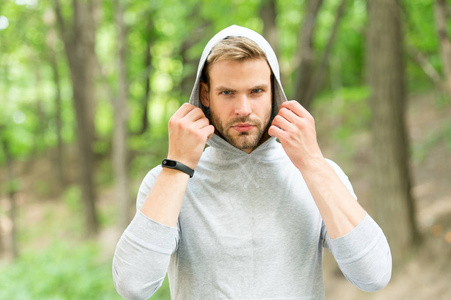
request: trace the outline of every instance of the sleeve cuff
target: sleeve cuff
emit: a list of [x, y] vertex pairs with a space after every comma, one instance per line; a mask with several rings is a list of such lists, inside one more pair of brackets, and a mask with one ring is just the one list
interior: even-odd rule
[[140, 246], [150, 250], [165, 254], [171, 254], [176, 250], [179, 237], [177, 228], [170, 227], [157, 222], [148, 217], [138, 210], [134, 218], [123, 234], [127, 237], [132, 240]]
[[374, 220], [367, 214], [363, 221], [355, 227], [355, 228], [345, 235], [336, 239], [329, 239], [328, 243], [331, 251], [338, 263], [346, 264], [358, 260], [364, 256], [374, 248], [380, 239], [383, 232]]

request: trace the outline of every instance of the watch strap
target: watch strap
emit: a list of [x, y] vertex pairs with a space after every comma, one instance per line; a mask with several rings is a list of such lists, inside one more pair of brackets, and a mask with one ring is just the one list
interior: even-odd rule
[[183, 164], [177, 161], [168, 159], [163, 159], [162, 163], [162, 167], [174, 169], [181, 171], [187, 174], [192, 178], [194, 174], [194, 170]]

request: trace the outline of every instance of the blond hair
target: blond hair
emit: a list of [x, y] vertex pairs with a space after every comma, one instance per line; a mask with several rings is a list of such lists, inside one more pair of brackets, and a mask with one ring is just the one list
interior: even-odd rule
[[202, 74], [202, 81], [207, 83], [209, 86], [209, 71], [214, 63], [224, 60], [242, 61], [246, 60], [255, 59], [266, 59], [266, 54], [255, 42], [248, 38], [244, 37], [235, 36], [231, 36], [224, 39], [217, 43], [212, 49], [205, 63]]

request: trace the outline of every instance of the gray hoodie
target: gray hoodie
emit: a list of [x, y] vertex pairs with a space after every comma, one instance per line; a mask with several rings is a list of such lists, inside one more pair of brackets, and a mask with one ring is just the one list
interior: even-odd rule
[[[210, 146], [204, 151], [193, 178], [189, 180], [176, 228], [169, 227], [154, 221], [139, 211], [161, 170], [161, 166], [157, 166], [146, 175], [139, 189], [137, 200], [137, 213], [118, 243], [113, 261], [113, 277], [117, 291], [126, 299], [147, 299], [160, 287], [167, 272], [169, 280], [172, 299], [325, 299], [322, 271], [322, 258], [323, 248], [328, 248], [334, 256], [345, 277], [360, 289], [367, 291], [375, 291], [384, 287], [391, 278], [391, 256], [389, 246], [381, 229], [368, 214], [356, 228], [344, 236], [337, 239], [330, 239], [315, 203], [299, 170], [293, 165], [276, 139], [272, 137], [249, 154], [234, 147], [215, 134], [208, 142]], [[275, 54], [265, 39], [252, 30], [236, 26], [231, 26], [218, 33], [207, 45], [200, 61], [195, 84], [189, 102], [200, 107], [199, 94], [199, 80], [206, 59], [214, 44], [228, 36], [245, 36], [255, 41], [265, 52], [276, 81], [274, 85], [275, 111], [286, 98], [280, 83], [279, 68]], [[355, 196], [348, 178], [336, 164], [328, 160], [333, 169], [351, 193]]]

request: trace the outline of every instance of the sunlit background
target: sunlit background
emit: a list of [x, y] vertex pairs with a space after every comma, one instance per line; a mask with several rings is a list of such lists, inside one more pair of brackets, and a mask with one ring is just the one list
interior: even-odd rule
[[[216, 32], [232, 24], [245, 26], [265, 35], [277, 53], [280, 61], [282, 80], [288, 98], [298, 100], [310, 110], [315, 117], [319, 142], [324, 155], [338, 163], [349, 177], [363, 207], [372, 214], [386, 232], [401, 232], [402, 214], [381, 207], [379, 197], [386, 191], [374, 189], [378, 174], [375, 157], [391, 154], [374, 151], [390, 141], [375, 140], [375, 129], [386, 126], [375, 109], [369, 67], [382, 50], [368, 42], [370, 20], [366, 1], [376, 6], [385, 1], [343, 0], [275, 0], [229, 1], [159, 0], [72, 1], [66, 0], [0, 0], [0, 299], [120, 299], [115, 290], [111, 274], [111, 262], [116, 242], [135, 212], [134, 201], [140, 182], [148, 171], [162, 161], [167, 151], [167, 121], [180, 105], [188, 100], [203, 47]], [[405, 99], [393, 99], [393, 112], [388, 119], [405, 118], [407, 150], [399, 159], [406, 162], [411, 186], [402, 205], [412, 205], [416, 208], [414, 225], [422, 238], [399, 246], [396, 240], [389, 239], [397, 257], [392, 282], [383, 290], [373, 294], [360, 292], [344, 278], [329, 253], [325, 254], [324, 272], [327, 299], [451, 299], [451, 184], [451, 68], [450, 22], [451, 2], [442, 0], [406, 1], [399, 1], [399, 18], [402, 29], [401, 60], [406, 93]], [[170, 299], [168, 286], [167, 281], [152, 299]], [[397, 103], [405, 101], [405, 107], [396, 115]], [[391, 67], [386, 70], [387, 77], [396, 72]]]

